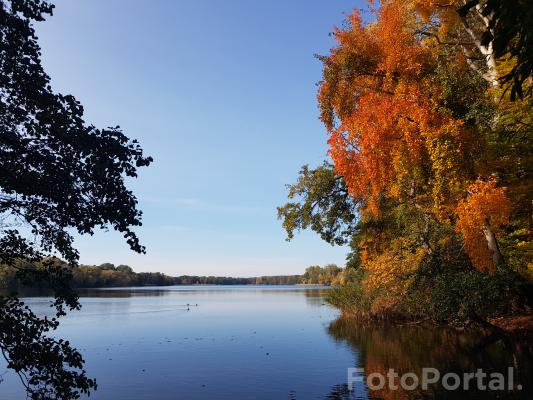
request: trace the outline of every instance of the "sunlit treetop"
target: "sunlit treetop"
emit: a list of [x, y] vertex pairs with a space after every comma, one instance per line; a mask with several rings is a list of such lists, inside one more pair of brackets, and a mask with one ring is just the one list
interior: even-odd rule
[[416, 34], [423, 23], [412, 9], [404, 7], [404, 2], [388, 2], [376, 11], [378, 19], [365, 26], [357, 10], [351, 15], [349, 27], [334, 31], [338, 44], [324, 60], [324, 77], [318, 96], [322, 119], [330, 133], [329, 145], [336, 172], [344, 177], [349, 190], [354, 196], [367, 199], [367, 211], [378, 213], [377, 203], [380, 196], [428, 201], [439, 208], [459, 194], [451, 193], [468, 165], [472, 143], [471, 133], [463, 127], [463, 121], [454, 117], [437, 100], [442, 89], [432, 76], [439, 63], [435, 47], [427, 44], [425, 36]]

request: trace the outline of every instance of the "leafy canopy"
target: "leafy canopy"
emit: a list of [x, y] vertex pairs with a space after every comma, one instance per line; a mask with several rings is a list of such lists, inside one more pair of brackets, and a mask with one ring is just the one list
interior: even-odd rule
[[[33, 25], [34, 21], [42, 21], [53, 12], [54, 4], [43, 0], [0, 0], [0, 268], [8, 266], [17, 270], [20, 279], [26, 284], [45, 282], [55, 291], [56, 317], [63, 315], [66, 307], [72, 309], [79, 308], [77, 297], [69, 285], [71, 274], [54, 256], [59, 256], [75, 267], [79, 255], [73, 244], [72, 231], [91, 235], [96, 228], [112, 228], [121, 232], [133, 251], [145, 252], [132, 228], [141, 225], [141, 212], [137, 207], [137, 198], [126, 188], [125, 179], [137, 177], [137, 168], [149, 165], [153, 158], [146, 157], [137, 141], [131, 140], [117, 127], [101, 129], [85, 122], [83, 106], [71, 95], [63, 95], [52, 90], [49, 76], [42, 70], [40, 49]], [[18, 373], [32, 399], [72, 399], [96, 387], [95, 381], [86, 377], [82, 356], [65, 341], [48, 337], [47, 333], [57, 327], [57, 321], [37, 317], [14, 296], [0, 297], [0, 346], [9, 366]], [[34, 267], [36, 262], [41, 262], [39, 268]]]

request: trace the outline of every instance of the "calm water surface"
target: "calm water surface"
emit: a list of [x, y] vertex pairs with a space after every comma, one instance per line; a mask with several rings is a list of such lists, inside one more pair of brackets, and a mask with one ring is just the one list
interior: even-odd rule
[[[487, 340], [478, 334], [458, 334], [449, 330], [411, 326], [372, 328], [338, 318], [338, 312], [325, 304], [322, 297], [327, 289], [289, 286], [178, 286], [159, 288], [133, 288], [82, 291], [82, 309], [63, 319], [58, 335], [70, 340], [84, 355], [89, 376], [97, 378], [98, 390], [90, 397], [97, 400], [176, 399], [260, 400], [291, 399], [345, 399], [368, 398], [402, 399], [435, 398], [451, 399], [476, 398], [530, 398], [527, 385], [532, 375], [531, 345], [526, 342], [509, 343]], [[369, 392], [362, 386], [351, 392], [347, 390], [347, 368], [364, 367], [366, 373], [387, 371], [389, 367], [401, 371], [416, 371], [427, 366], [439, 368], [443, 371], [475, 371], [476, 367], [492, 371], [505, 371], [508, 366], [518, 366], [514, 383], [524, 383], [523, 391], [499, 393], [490, 397], [487, 393], [444, 392], [438, 386], [424, 393], [385, 390]], [[17, 377], [6, 371], [5, 364], [0, 364], [3, 381], [0, 385], [0, 399], [13, 400], [26, 398]], [[41, 313], [47, 313], [49, 298], [27, 298], [25, 302]]]

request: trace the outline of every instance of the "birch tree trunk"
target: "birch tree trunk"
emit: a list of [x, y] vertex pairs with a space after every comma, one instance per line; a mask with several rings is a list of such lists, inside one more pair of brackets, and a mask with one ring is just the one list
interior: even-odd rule
[[501, 252], [495, 235], [488, 221], [485, 221], [483, 228], [483, 232], [486, 240], [488, 248], [492, 251], [493, 267], [497, 267], [497, 266], [502, 264], [504, 260]]
[[[486, 46], [482, 44], [481, 36], [472, 25], [467, 16], [461, 18], [463, 27], [480, 53], [482, 54], [485, 59], [486, 72], [483, 76], [492, 86], [496, 88], [500, 86], [498, 79], [496, 60], [493, 48], [493, 43], [491, 40]], [[483, 25], [485, 29], [489, 29], [490, 19], [482, 14], [481, 6], [477, 5], [473, 10], [472, 17], [477, 19], [479, 24]]]

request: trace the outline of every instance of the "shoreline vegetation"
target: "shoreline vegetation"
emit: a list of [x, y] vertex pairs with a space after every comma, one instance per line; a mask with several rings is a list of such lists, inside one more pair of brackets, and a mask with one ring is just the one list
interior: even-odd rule
[[[80, 265], [73, 268], [56, 258], [55, 263], [70, 275], [70, 286], [76, 289], [140, 286], [202, 285], [300, 285], [305, 286], [319, 285], [330, 286], [338, 284], [346, 279], [346, 271], [333, 264], [327, 265], [325, 267], [315, 266], [308, 267], [302, 275], [244, 277], [210, 276], [195, 276], [191, 275], [171, 276], [158, 272], [134, 272], [132, 268], [126, 265], [116, 265], [109, 263], [98, 265]], [[0, 269], [0, 291], [9, 292], [27, 291], [31, 285], [25, 285], [20, 272], [32, 270], [37, 271], [44, 268], [42, 263], [19, 262], [13, 269], [7, 266]], [[51, 288], [46, 281], [38, 283], [33, 281], [30, 289], [42, 290]]]

